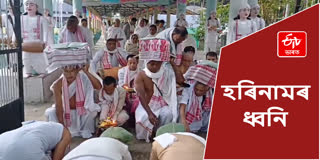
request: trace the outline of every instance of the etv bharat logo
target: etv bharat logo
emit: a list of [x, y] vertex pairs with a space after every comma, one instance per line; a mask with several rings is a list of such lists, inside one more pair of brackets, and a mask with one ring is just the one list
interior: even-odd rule
[[306, 57], [307, 53], [307, 36], [306, 32], [302, 31], [282, 31], [278, 32], [277, 36], [278, 54], [277, 52], [278, 57], [285, 57], [289, 58], [302, 57]]

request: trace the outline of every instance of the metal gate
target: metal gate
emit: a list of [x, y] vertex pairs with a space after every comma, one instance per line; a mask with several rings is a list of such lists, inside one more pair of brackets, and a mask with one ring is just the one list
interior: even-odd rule
[[1, 0], [0, 5], [1, 13], [0, 40], [0, 134], [6, 131], [14, 129], [21, 126], [21, 122], [24, 121], [24, 109], [23, 86], [22, 60], [21, 43], [20, 14], [20, 0]]

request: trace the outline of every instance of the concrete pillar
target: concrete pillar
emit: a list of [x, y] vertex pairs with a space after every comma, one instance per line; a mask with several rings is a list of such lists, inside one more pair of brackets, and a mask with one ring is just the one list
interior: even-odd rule
[[206, 14], [207, 19], [209, 17], [211, 12], [214, 11], [216, 11], [217, 1], [218, 0], [207, 0], [206, 3], [206, 9], [207, 7]]
[[51, 0], [43, 0], [43, 4], [44, 2], [43, 7], [44, 9], [48, 9], [50, 14], [53, 15], [53, 1]]
[[159, 12], [156, 8], [154, 11], [154, 24], [158, 18], [158, 14]]
[[[230, 6], [229, 15], [229, 19], [228, 28], [230, 29], [234, 18], [238, 15], [239, 10], [239, 6], [241, 6], [241, 4], [249, 2], [246, 0], [230, 0]], [[227, 44], [229, 44], [231, 40], [231, 36], [230, 36], [231, 34], [229, 32], [231, 31], [229, 31], [227, 36]]]
[[169, 11], [167, 11], [167, 15], [166, 28], [170, 28], [171, 15]]
[[75, 16], [77, 11], [80, 12], [80, 16], [82, 13], [82, 0], [72, 0], [73, 12], [73, 13]]
[[290, 12], [290, 8], [289, 4], [286, 4], [285, 17], [285, 18], [289, 16]]

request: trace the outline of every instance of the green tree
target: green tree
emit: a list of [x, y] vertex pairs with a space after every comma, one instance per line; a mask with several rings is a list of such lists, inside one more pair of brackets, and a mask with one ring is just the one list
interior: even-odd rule
[[222, 25], [227, 24], [229, 20], [229, 16], [230, 4], [223, 5], [223, 2], [219, 2], [217, 6], [217, 17], [220, 21], [221, 26]]

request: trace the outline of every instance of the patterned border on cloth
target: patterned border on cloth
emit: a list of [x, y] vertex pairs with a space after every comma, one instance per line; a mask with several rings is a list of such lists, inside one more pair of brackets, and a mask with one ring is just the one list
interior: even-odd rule
[[148, 60], [165, 61], [169, 61], [170, 59], [170, 42], [164, 39], [154, 38], [144, 38], [146, 39], [141, 39], [139, 43], [139, 59], [142, 60]]
[[190, 67], [186, 74], [184, 75], [185, 79], [190, 80], [195, 80], [202, 83], [207, 85], [212, 88], [214, 88], [216, 76], [216, 70], [213, 68], [209, 66], [203, 65], [197, 65]]
[[46, 68], [49, 69], [61, 68], [63, 67], [73, 65], [82, 65], [87, 63], [89, 54], [89, 50], [88, 45], [86, 45], [84, 46], [79, 48], [65, 49], [56, 49], [52, 46], [48, 46], [44, 51], [48, 61], [49, 66]]

